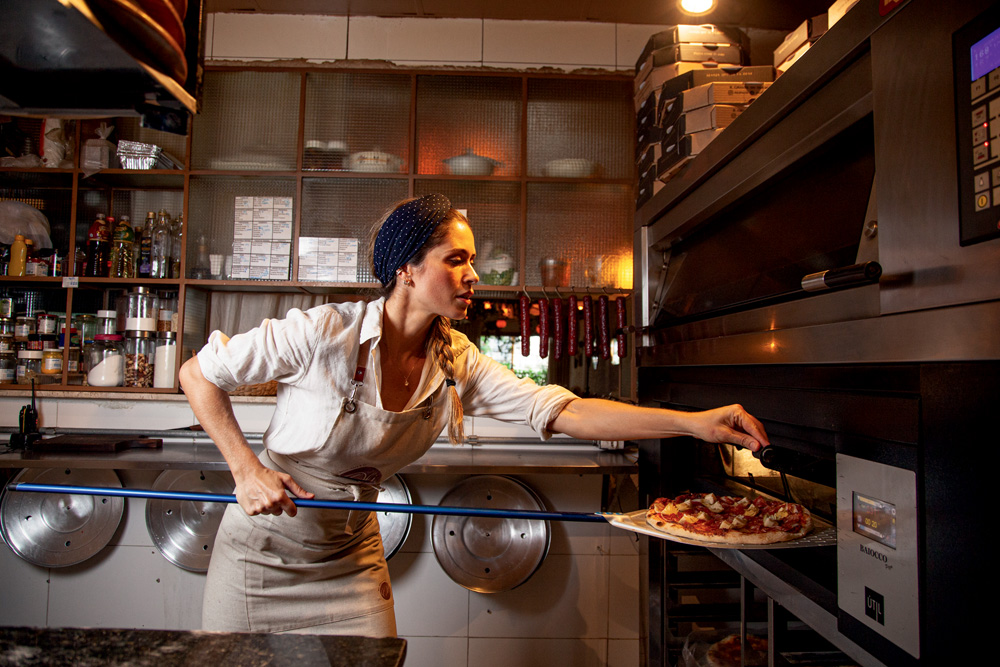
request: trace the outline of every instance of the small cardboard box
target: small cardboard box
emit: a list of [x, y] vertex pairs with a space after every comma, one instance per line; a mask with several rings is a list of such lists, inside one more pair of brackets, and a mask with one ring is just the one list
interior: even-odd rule
[[743, 111], [744, 107], [733, 105], [710, 105], [684, 113], [679, 126], [680, 134], [689, 134], [712, 129], [728, 127]]
[[637, 76], [653, 51], [674, 44], [694, 43], [703, 44], [731, 44], [739, 46], [745, 53], [749, 53], [750, 47], [749, 38], [745, 32], [737, 28], [721, 27], [709, 24], [701, 25], [676, 25], [651, 35], [636, 62], [635, 70]]
[[740, 105], [748, 104], [754, 100], [772, 84], [768, 83], [721, 82], [713, 82], [694, 87], [682, 92], [681, 97], [681, 104], [683, 112], [687, 112], [697, 108], [715, 104]]

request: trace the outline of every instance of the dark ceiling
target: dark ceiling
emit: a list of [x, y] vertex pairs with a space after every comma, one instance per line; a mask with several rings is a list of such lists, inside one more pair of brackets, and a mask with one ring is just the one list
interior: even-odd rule
[[706, 16], [692, 17], [681, 12], [676, 0], [204, 0], [209, 12], [242, 12], [355, 16], [512, 19], [568, 21], [589, 21], [664, 25], [700, 23], [711, 23], [763, 29], [792, 30], [805, 19], [825, 12], [833, 0], [718, 0], [718, 8]]

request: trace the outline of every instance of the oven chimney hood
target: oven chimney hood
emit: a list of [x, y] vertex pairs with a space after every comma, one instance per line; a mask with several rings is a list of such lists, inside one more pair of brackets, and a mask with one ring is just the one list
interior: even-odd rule
[[0, 114], [26, 116], [85, 117], [120, 116], [142, 116], [144, 126], [185, 134], [189, 116], [199, 110], [203, 56], [203, 0], [3, 0], [0, 4]]

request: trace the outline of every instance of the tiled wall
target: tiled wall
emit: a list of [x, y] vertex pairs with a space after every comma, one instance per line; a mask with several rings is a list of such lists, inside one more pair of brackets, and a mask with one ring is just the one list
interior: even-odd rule
[[527, 68], [554, 67], [566, 70], [588, 68], [631, 70], [648, 37], [664, 26], [586, 22], [566, 22], [414, 18], [341, 17], [224, 13], [210, 15], [207, 23], [206, 58], [210, 60], [304, 60], [310, 62], [326, 62], [345, 59], [390, 61], [398, 65], [417, 67], [446, 65], [451, 66]]

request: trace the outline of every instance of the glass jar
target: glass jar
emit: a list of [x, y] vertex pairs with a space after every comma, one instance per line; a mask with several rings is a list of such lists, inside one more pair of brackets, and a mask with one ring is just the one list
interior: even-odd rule
[[5, 335], [14, 336], [14, 323], [15, 321], [13, 317], [0, 317], [0, 336]]
[[70, 347], [68, 350], [66, 362], [66, 369], [68, 374], [78, 374], [80, 371], [80, 356], [81, 350], [77, 347]]
[[157, 333], [154, 366], [153, 387], [158, 388], [173, 388], [175, 380], [177, 355], [176, 334], [171, 331], [161, 331]]
[[97, 334], [94, 341], [87, 349], [87, 384], [91, 386], [104, 387], [122, 386], [124, 375], [124, 349], [121, 336], [116, 334]]
[[43, 335], [56, 334], [57, 318], [55, 315], [42, 312], [36, 314], [36, 333]]
[[62, 371], [63, 353], [63, 348], [52, 348], [43, 350], [42, 356], [41, 373], [48, 376], [61, 375]]
[[18, 384], [31, 384], [33, 379], [37, 385], [41, 383], [42, 350], [23, 350], [18, 353], [18, 357], [16, 369], [16, 380]]
[[117, 324], [117, 314], [115, 310], [98, 310], [96, 319], [94, 335], [102, 334], [103, 335], [113, 335], [118, 333]]
[[147, 287], [136, 287], [134, 291], [127, 294], [124, 299], [124, 332], [132, 331], [155, 332], [157, 328], [157, 321], [159, 306], [159, 297]]
[[125, 342], [125, 361], [123, 386], [132, 387], [148, 388], [153, 387], [153, 380], [155, 359], [156, 341], [149, 331], [127, 331]]
[[40, 335], [39, 337], [41, 344], [41, 349], [44, 350], [55, 349], [59, 347], [58, 340], [57, 336], [53, 335]]
[[36, 332], [36, 323], [35, 318], [31, 316], [22, 315], [16, 317], [14, 327], [14, 334], [15, 340], [27, 340], [29, 335], [34, 335]]
[[73, 316], [73, 320], [76, 324], [76, 326], [79, 331], [82, 345], [88, 345], [93, 342], [95, 336], [97, 332], [97, 319], [94, 314], [84, 313], [80, 313]]
[[0, 334], [0, 353], [7, 352], [13, 352], [15, 348], [15, 340], [13, 335], [4, 334]]
[[14, 384], [16, 380], [17, 357], [11, 349], [10, 351], [0, 351], [0, 384]]

